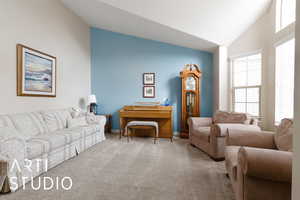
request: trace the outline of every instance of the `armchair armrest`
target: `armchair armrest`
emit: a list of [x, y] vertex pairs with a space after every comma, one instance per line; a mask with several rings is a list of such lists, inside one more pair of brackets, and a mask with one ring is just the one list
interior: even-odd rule
[[276, 149], [276, 145], [274, 139], [274, 134], [273, 132], [263, 131], [251, 131], [239, 130], [229, 129], [226, 134], [226, 145], [229, 146], [244, 146], [260, 148], [269, 149]]
[[255, 131], [259, 131], [261, 130], [258, 126], [254, 125], [243, 124], [233, 123], [217, 123], [219, 124], [215, 124], [211, 125], [211, 129], [212, 135], [216, 136], [217, 137], [225, 137], [228, 129], [233, 130], [238, 130]]
[[241, 147], [238, 154], [238, 164], [241, 168], [241, 170], [244, 175], [263, 179], [268, 180], [282, 182], [292, 182], [292, 159], [293, 155], [292, 152], [281, 151], [277, 150], [263, 149], [247, 147]]
[[212, 123], [213, 122], [212, 118], [200, 117], [190, 117], [188, 120], [189, 127], [193, 128], [198, 127], [209, 127]]

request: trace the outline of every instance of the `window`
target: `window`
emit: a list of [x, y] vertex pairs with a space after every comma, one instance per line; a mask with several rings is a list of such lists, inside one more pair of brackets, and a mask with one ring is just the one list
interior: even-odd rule
[[276, 88], [275, 111], [275, 122], [278, 123], [284, 118], [293, 118], [294, 100], [294, 63], [295, 45], [295, 41], [296, 40], [292, 39], [276, 47]]
[[261, 54], [257, 54], [253, 55], [239, 58], [233, 60], [233, 108], [235, 112], [245, 112], [257, 117], [260, 116], [260, 101], [261, 79], [261, 69], [262, 63], [261, 58]]
[[276, 32], [277, 32], [284, 28], [295, 21], [296, 17], [296, 0], [277, 0], [276, 7]]

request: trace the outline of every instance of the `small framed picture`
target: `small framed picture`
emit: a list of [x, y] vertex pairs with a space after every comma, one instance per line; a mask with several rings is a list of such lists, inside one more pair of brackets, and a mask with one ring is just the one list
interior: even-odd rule
[[143, 73], [143, 84], [146, 85], [154, 85], [155, 83], [155, 73]]
[[155, 86], [144, 86], [143, 89], [143, 97], [146, 98], [155, 98]]

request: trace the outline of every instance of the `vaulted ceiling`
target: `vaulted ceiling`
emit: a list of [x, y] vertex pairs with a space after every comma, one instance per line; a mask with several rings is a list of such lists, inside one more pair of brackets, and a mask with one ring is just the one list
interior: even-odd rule
[[270, 6], [272, 0], [61, 0], [65, 5], [72, 10], [91, 26], [121, 33], [168, 43], [201, 50], [211, 51], [216, 47], [220, 45], [228, 45], [244, 32], [264, 14]]

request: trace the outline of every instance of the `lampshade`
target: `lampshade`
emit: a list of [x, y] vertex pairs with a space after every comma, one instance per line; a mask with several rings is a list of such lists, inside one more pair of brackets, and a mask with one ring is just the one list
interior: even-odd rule
[[96, 95], [89, 95], [88, 98], [88, 104], [95, 103], [97, 103], [96, 99]]

